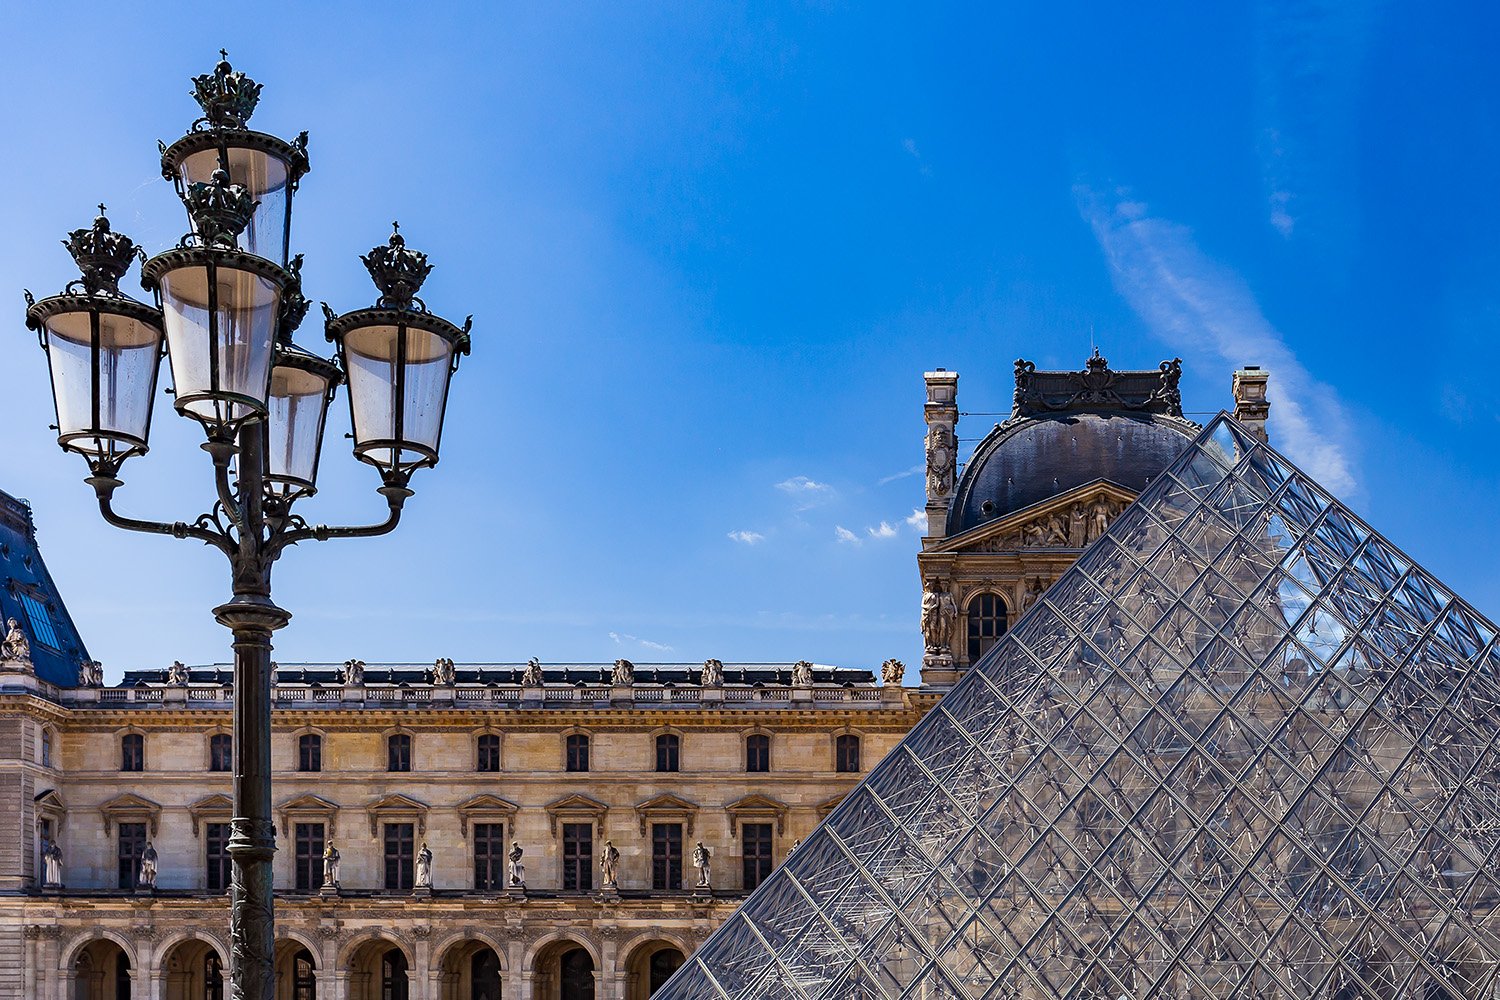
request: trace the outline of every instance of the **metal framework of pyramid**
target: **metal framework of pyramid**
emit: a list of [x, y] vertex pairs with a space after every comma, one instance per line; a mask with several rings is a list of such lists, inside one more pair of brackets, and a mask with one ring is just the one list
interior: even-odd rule
[[657, 1000], [936, 1000], [1270, 998], [1495, 1000], [1500, 949], [1500, 657], [1495, 628], [1278, 454], [1222, 414], [871, 773], [656, 995]]

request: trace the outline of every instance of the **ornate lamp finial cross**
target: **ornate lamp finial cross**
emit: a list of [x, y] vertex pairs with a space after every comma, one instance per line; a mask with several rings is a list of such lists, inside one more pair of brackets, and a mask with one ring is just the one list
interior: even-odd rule
[[99, 210], [99, 214], [102, 216], [106, 214], [106, 207], [104, 203], [99, 203], [98, 206]]
[[223, 48], [219, 50], [221, 55], [221, 59], [227, 61], [227, 50]]

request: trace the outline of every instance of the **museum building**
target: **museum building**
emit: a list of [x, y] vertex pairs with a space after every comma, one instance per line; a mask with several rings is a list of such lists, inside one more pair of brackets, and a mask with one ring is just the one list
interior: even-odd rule
[[[1201, 430], [1182, 415], [1176, 360], [1147, 371], [1113, 371], [1097, 352], [1081, 371], [1042, 371], [1018, 361], [1012, 415], [986, 435], [960, 469], [956, 372], [926, 374], [926, 532], [918, 558], [924, 650], [919, 686], [903, 686], [903, 665], [891, 659], [876, 671], [808, 663], [596, 664], [489, 663], [279, 663], [274, 692], [278, 1000], [635, 1000], [652, 995], [903, 738], [1185, 448]], [[232, 691], [227, 665], [126, 670], [122, 683], [106, 686], [41, 558], [31, 509], [0, 493], [0, 607], [7, 625], [0, 672], [0, 1000], [220, 1000], [226, 994]], [[1234, 374], [1235, 415], [1264, 434], [1266, 373], [1249, 368]]]

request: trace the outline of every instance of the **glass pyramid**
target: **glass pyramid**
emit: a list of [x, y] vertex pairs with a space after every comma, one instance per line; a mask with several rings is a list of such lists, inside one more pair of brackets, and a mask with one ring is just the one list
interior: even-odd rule
[[1500, 710], [1500, 657], [1495, 628], [1275, 452], [1222, 413], [871, 774], [657, 993], [656, 1000], [1114, 1000], [1118, 998], [1283, 998], [1457, 1000], [1500, 998]]

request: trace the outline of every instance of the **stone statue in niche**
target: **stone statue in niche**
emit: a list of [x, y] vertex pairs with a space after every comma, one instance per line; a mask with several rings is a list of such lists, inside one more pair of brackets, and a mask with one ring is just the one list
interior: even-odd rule
[[882, 683], [888, 686], [900, 686], [904, 678], [905, 666], [902, 661], [893, 658], [885, 660], [881, 669]]
[[936, 424], [930, 428], [926, 447], [928, 492], [930, 497], [939, 498], [947, 496], [951, 488], [956, 450], [951, 430], [944, 424]]
[[529, 659], [522, 675], [521, 682], [523, 686], [534, 687], [541, 687], [544, 682], [542, 667], [538, 659], [533, 657]]
[[364, 682], [365, 662], [358, 659], [350, 659], [345, 662], [341, 671], [341, 683], [347, 686], [363, 686]]
[[454, 661], [450, 658], [438, 658], [434, 663], [432, 674], [434, 684], [441, 686], [452, 686], [456, 679], [456, 672]]
[[50, 840], [43, 847], [44, 887], [62, 887], [62, 853], [59, 846], [55, 840]]
[[723, 663], [715, 658], [704, 661], [700, 679], [701, 686], [708, 687], [718, 687], [723, 685]]
[[424, 841], [415, 859], [415, 876], [414, 887], [432, 889], [432, 871], [433, 853]]
[[189, 682], [189, 673], [187, 667], [180, 661], [173, 661], [167, 672], [167, 684], [174, 686], [187, 686]]
[[922, 602], [921, 626], [926, 642], [926, 652], [936, 654], [948, 653], [951, 649], [951, 637], [958, 615], [956, 602], [941, 581], [936, 578], [929, 580]]
[[607, 890], [616, 889], [620, 859], [620, 853], [610, 840], [606, 840], [600, 859], [600, 865], [603, 876], [603, 888]]
[[323, 856], [323, 888], [336, 889], [340, 887], [340, 866], [341, 856], [331, 839], [327, 842]]
[[525, 853], [517, 841], [513, 841], [512, 846], [508, 854], [508, 886], [518, 888], [525, 888], [524, 880], [525, 868], [522, 860]]
[[631, 686], [634, 682], [634, 665], [627, 659], [618, 659], [614, 662], [611, 678], [613, 686]]
[[699, 871], [699, 877], [695, 888], [704, 889], [711, 888], [710, 881], [710, 875], [711, 853], [702, 841], [698, 841], [692, 853], [692, 863]]
[[138, 888], [147, 889], [155, 889], [158, 875], [158, 854], [151, 841], [148, 840], [142, 855], [139, 868]]
[[798, 661], [792, 665], [791, 677], [792, 685], [796, 687], [810, 687], [813, 682], [813, 665], [807, 661]]
[[95, 660], [85, 660], [80, 663], [79, 672], [79, 687], [101, 687], [103, 683], [102, 662]]
[[0, 642], [0, 660], [8, 660], [28, 665], [32, 662], [29, 641], [16, 618], [8, 618], [5, 636]]

